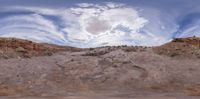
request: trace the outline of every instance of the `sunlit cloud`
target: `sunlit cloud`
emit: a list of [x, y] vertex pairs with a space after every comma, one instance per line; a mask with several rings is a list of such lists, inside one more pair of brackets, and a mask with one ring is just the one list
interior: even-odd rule
[[[64, 8], [55, 8], [33, 7], [19, 6], [5, 7], [0, 10], [0, 14], [3, 13], [7, 16], [0, 19], [0, 37], [15, 37], [19, 38], [32, 40], [37, 42], [41, 42], [80, 47], [97, 47], [102, 46], [125, 45], [138, 45], [153, 46], [162, 44], [167, 42], [171, 40], [174, 35], [173, 33], [177, 33], [177, 32], [180, 27], [177, 23], [174, 22], [174, 18], [166, 14], [164, 18], [160, 11], [152, 8], [144, 9], [140, 8], [140, 9], [125, 5], [126, 4], [108, 2], [101, 4], [83, 3], [77, 4], [72, 7]], [[188, 28], [187, 30], [181, 31], [182, 35], [186, 35], [188, 30], [190, 32], [197, 32], [198, 28]]]

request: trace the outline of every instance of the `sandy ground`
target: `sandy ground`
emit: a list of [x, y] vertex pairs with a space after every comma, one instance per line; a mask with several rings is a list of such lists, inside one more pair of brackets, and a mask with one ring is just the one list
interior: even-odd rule
[[68, 93], [68, 95], [64, 96], [52, 96], [36, 97], [22, 97], [18, 96], [12, 97], [0, 97], [0, 99], [200, 99], [200, 97], [198, 96], [189, 96], [182, 93], [178, 93], [174, 92], [175, 93], [169, 92], [160, 92], [144, 91], [136, 91], [129, 93], [131, 92], [121, 92], [115, 91], [117, 92], [95, 92], [79, 93]]
[[96, 96], [97, 97], [93, 96], [68, 96], [64, 97], [45, 97], [47, 98], [43, 97], [45, 98], [33, 97], [18, 97], [20, 98], [12, 97], [1, 97], [0, 99], [199, 99], [200, 97], [187, 97], [189, 96], [185, 97], [173, 96], [174, 97], [164, 96], [160, 96], [144, 97], [146, 96], [142, 97], [127, 97], [129, 98], [123, 97], [107, 97], [101, 96], [103, 97], [98, 96], [100, 97]]

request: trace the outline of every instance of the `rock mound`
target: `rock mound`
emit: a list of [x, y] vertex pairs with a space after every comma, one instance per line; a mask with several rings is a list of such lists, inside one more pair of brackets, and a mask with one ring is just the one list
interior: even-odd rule
[[193, 57], [194, 58], [200, 58], [200, 38], [195, 37], [191, 37], [189, 38], [177, 38], [175, 39], [171, 42], [158, 47], [153, 48], [155, 53], [162, 55], [166, 55], [172, 57], [176, 57], [189, 58]]

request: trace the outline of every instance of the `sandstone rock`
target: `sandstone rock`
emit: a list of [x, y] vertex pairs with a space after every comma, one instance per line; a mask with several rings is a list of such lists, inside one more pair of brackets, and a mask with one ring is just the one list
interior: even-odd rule
[[[71, 92], [99, 92], [104, 91], [113, 92], [133, 92], [141, 90], [149, 90], [171, 92], [177, 92], [187, 90], [189, 86], [199, 85], [200, 79], [200, 62], [198, 58], [191, 56], [198, 55], [198, 49], [190, 46], [192, 45], [188, 42], [176, 41], [162, 46], [153, 48], [137, 47], [130, 47], [126, 46], [122, 47], [105, 47], [89, 49], [83, 49], [79, 50], [71, 48], [45, 44], [41, 44], [25, 41], [15, 40], [14, 43], [4, 39], [2, 43], [0, 38], [0, 44], [3, 55], [0, 55], [0, 90], [0, 95], [4, 96], [21, 95], [28, 95], [40, 96], [57, 95], [61, 96]], [[199, 87], [192, 87], [188, 90], [198, 96], [199, 92]], [[179, 54], [172, 57], [167, 57], [175, 52]], [[186, 52], [188, 51], [193, 52], [193, 54]], [[3, 56], [7, 59], [1, 59]], [[187, 51], [184, 53], [181, 51]], [[182, 55], [179, 59], [178, 57]]]
[[27, 52], [27, 50], [22, 47], [19, 47], [15, 49], [17, 52]]

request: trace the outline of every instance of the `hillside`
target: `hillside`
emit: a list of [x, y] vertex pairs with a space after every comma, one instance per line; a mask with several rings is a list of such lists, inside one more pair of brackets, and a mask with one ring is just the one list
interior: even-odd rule
[[19, 39], [13, 38], [0, 38], [0, 59], [3, 58], [1, 59], [18, 58], [30, 58], [34, 56], [50, 56], [54, 53], [64, 51], [76, 51], [80, 50], [78, 48], [68, 47], [54, 45], [48, 44], [43, 44], [35, 43], [31, 41]]
[[[133, 99], [136, 97], [146, 97], [157, 96], [167, 97], [165, 96], [181, 97], [185, 97], [185, 99], [193, 99], [193, 96], [200, 96], [200, 63], [198, 55], [199, 53], [199, 38], [194, 38], [176, 39], [169, 43], [162, 46], [156, 47], [128, 46], [103, 47], [99, 48], [82, 49], [45, 44], [40, 44], [24, 40], [0, 38], [1, 54], [0, 63], [0, 96], [16, 96], [20, 97], [31, 96], [38, 97], [61, 96], [66, 97], [79, 95], [83, 96], [87, 99]], [[59, 98], [51, 98], [54, 99], [61, 99]], [[177, 55], [171, 55], [175, 53]], [[29, 54], [27, 58], [26, 54]], [[88, 95], [91, 98], [87, 98]], [[84, 99], [83, 97], [79, 99]]]
[[177, 38], [175, 39], [171, 42], [158, 47], [153, 48], [155, 53], [156, 53], [160, 55], [166, 55], [172, 57], [176, 57], [189, 58], [193, 57], [200, 58], [200, 38], [195, 37], [191, 37], [189, 38]]

